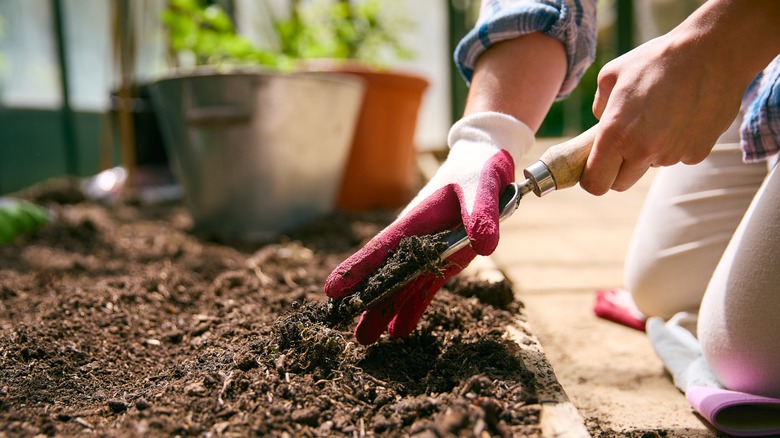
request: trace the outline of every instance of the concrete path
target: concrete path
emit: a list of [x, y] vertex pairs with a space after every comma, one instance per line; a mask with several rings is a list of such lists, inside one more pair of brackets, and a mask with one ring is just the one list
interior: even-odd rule
[[[541, 199], [531, 195], [523, 199], [514, 215], [502, 224], [502, 237], [498, 248], [491, 259], [513, 283], [520, 299], [525, 303], [531, 329], [537, 337], [563, 388], [593, 434], [599, 436], [642, 436], [648, 432], [668, 437], [712, 437], [717, 436], [693, 411], [682, 394], [674, 387], [643, 333], [594, 317], [592, 309], [596, 289], [622, 285], [622, 266], [634, 224], [653, 175], [651, 171], [633, 189], [623, 193], [612, 192], [601, 197], [595, 197], [576, 187], [552, 193]], [[520, 165], [521, 169], [537, 159], [547, 147], [564, 139], [541, 139]]]

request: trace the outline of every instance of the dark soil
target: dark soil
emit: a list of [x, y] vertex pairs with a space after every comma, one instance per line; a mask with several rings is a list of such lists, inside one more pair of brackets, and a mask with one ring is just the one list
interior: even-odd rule
[[108, 206], [85, 201], [68, 182], [27, 192], [26, 197], [49, 207], [56, 217], [50, 224], [0, 250], [0, 435], [17, 436], [94, 434], [100, 436], [180, 435], [235, 436], [541, 436], [535, 384], [517, 344], [506, 339], [504, 328], [522, 310], [507, 283], [489, 285], [466, 276], [450, 282], [436, 298], [411, 336], [404, 339], [384, 338], [368, 348], [354, 341], [351, 324], [331, 325], [322, 285], [332, 269], [391, 221], [392, 213], [336, 214], [268, 243], [222, 242], [190, 234], [191, 217], [181, 205], [143, 206], [126, 203]]

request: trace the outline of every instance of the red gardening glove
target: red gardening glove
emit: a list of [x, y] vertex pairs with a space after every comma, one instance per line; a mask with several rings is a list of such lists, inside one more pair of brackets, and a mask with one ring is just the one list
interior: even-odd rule
[[441, 276], [426, 273], [419, 276], [393, 296], [363, 314], [355, 330], [356, 339], [362, 344], [375, 343], [386, 329], [392, 337], [403, 337], [410, 334], [436, 293], [446, 281], [467, 266], [478, 255], [489, 255], [495, 250], [499, 239], [499, 218], [498, 201], [501, 193], [508, 184], [514, 181], [514, 163], [534, 141], [533, 132], [523, 123], [507, 115], [496, 113], [477, 113], [465, 117], [452, 126], [448, 138], [451, 153], [431, 180], [402, 212], [396, 220], [372, 239], [360, 250], [339, 265], [328, 277], [325, 286], [326, 296], [336, 299], [350, 295], [383, 264], [391, 250], [395, 249], [404, 236], [433, 234], [454, 228], [462, 222], [472, 244], [448, 258]]

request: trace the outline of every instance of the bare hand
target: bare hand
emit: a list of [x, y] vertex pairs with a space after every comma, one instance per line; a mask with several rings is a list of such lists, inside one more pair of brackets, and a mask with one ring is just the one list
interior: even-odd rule
[[624, 191], [638, 181], [651, 166], [668, 166], [678, 163], [694, 164], [703, 160], [709, 153], [720, 134], [727, 129], [739, 110], [742, 93], [747, 85], [742, 78], [730, 77], [730, 72], [719, 70], [720, 65], [712, 60], [717, 54], [696, 42], [681, 38], [673, 32], [646, 43], [605, 65], [599, 74], [597, 91], [592, 111], [600, 120], [595, 142], [581, 181], [581, 186], [591, 194], [600, 195], [610, 190]]

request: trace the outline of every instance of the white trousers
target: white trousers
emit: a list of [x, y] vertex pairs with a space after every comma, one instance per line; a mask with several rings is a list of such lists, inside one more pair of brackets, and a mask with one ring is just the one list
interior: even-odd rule
[[638, 220], [626, 260], [625, 283], [639, 309], [648, 316], [659, 316], [666, 319], [681, 311], [699, 312], [697, 334], [705, 357], [714, 373], [726, 388], [780, 398], [780, 173], [774, 163], [744, 164], [739, 143], [739, 117], [721, 137], [708, 158], [696, 165], [679, 165], [658, 169]]

